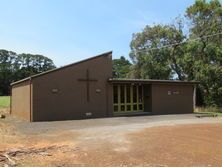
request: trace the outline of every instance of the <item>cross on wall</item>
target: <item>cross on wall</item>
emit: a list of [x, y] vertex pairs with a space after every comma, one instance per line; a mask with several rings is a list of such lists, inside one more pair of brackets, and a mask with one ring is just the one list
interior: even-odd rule
[[89, 86], [90, 82], [96, 82], [99, 80], [91, 78], [90, 79], [89, 73], [89, 69], [87, 69], [86, 72], [86, 78], [82, 78], [77, 80], [79, 81], [86, 82], [86, 92], [87, 102], [91, 101], [90, 100], [90, 94], [89, 96], [90, 88], [90, 84]]

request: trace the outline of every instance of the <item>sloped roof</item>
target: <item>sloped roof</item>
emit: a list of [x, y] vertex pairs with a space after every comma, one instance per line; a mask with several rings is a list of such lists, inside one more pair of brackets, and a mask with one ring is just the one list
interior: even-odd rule
[[24, 82], [33, 79], [31, 78], [39, 77], [43, 75], [44, 75], [60, 70], [74, 65], [88, 61], [99, 57], [106, 56], [112, 54], [112, 51], [108, 51], [110, 52], [106, 52], [96, 56], [88, 58], [89, 59], [86, 59], [73, 63], [57, 68], [43, 72], [29, 77], [23, 79], [15, 82], [11, 83], [11, 86], [16, 84]]

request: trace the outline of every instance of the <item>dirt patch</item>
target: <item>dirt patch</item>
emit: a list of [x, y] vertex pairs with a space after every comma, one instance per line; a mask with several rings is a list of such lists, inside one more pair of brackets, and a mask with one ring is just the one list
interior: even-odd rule
[[140, 132], [131, 134], [130, 133], [129, 137], [132, 143], [131, 145], [131, 149], [134, 152], [130, 152], [129, 156], [132, 156], [138, 160], [141, 160], [141, 162], [148, 162], [152, 164], [158, 165], [169, 166], [181, 166], [221, 166], [222, 162], [222, 148], [221, 144], [222, 140], [222, 133], [221, 135], [222, 128], [222, 124], [204, 125], [183, 125], [163, 127], [156, 127], [144, 130]]
[[100, 141], [91, 143], [89, 141], [86, 145], [90, 144], [94, 145], [94, 148], [86, 149], [84, 150], [87, 156], [79, 156], [78, 161], [84, 162], [85, 166], [94, 166], [101, 167], [105, 166], [112, 167], [122, 166], [129, 167], [136, 167], [134, 166], [143, 167], [185, 167], [189, 166], [214, 167], [220, 167], [222, 163], [222, 133], [221, 135], [222, 128], [222, 124], [214, 124], [208, 125], [184, 125], [161, 127], [156, 127], [150, 128], [137, 132], [130, 133], [125, 136], [125, 143]]
[[[221, 122], [221, 118], [185, 120], [187, 121], [170, 120], [162, 122], [151, 123], [142, 118], [129, 118], [135, 122], [127, 124], [128, 120], [120, 124], [111, 126], [112, 119], [98, 120], [99, 124], [94, 125], [97, 120], [91, 120], [94, 126], [82, 127], [91, 121], [78, 121], [43, 123], [26, 123], [13, 120], [14, 121], [7, 120], [0, 122], [0, 167], [5, 165], [14, 166], [10, 159], [19, 167], [55, 167], [63, 166], [86, 167], [153, 167], [185, 167], [189, 166], [206, 167], [220, 167], [222, 163], [222, 123], [213, 123], [214, 121]], [[189, 123], [195, 123], [199, 120], [199, 124], [190, 124]], [[181, 122], [188, 124], [186, 125], [181, 125]], [[209, 120], [210, 124], [205, 123]]]
[[[63, 145], [61, 146], [55, 145], [51, 146], [45, 147], [33, 147], [25, 148], [25, 147], [9, 149], [4, 151], [0, 151], [0, 162], [4, 163], [5, 165], [12, 166], [16, 166], [22, 162], [20, 161], [24, 161], [25, 157], [32, 160], [36, 157], [40, 158], [43, 157], [50, 157], [54, 155], [53, 154], [57, 155], [58, 154], [72, 153], [78, 150], [80, 148], [76, 147], [73, 147], [72, 149], [71, 145]], [[36, 166], [36, 164], [33, 164], [33, 166]], [[51, 158], [47, 158], [49, 159]]]
[[10, 112], [10, 108], [6, 107], [4, 108], [0, 107], [0, 114], [4, 114], [8, 115]]

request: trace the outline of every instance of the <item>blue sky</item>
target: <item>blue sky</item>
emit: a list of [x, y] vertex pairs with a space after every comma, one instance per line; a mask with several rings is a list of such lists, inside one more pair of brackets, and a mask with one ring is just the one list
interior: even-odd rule
[[194, 3], [194, 0], [108, 0], [0, 0], [0, 48], [14, 51], [18, 53], [25, 53], [42, 54], [52, 59], [58, 67], [67, 64], [99, 54], [108, 51], [113, 50], [113, 58], [118, 58], [122, 55], [127, 57], [130, 50], [129, 46], [133, 33], [141, 31], [145, 25], [152, 25], [155, 23], [171, 23], [173, 19], [179, 15], [183, 15], [187, 7]]

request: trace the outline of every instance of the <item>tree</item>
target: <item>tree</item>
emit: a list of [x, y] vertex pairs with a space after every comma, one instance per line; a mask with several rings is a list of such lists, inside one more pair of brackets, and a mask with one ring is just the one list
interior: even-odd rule
[[131, 71], [132, 77], [137, 78], [164, 79], [195, 80], [202, 82], [198, 87], [198, 94], [201, 95], [205, 105], [212, 106], [222, 106], [222, 6], [219, 0], [213, 0], [209, 1], [203, 0], [197, 0], [194, 4], [187, 8], [185, 17], [189, 24], [188, 26], [189, 32], [186, 37], [183, 33], [183, 24], [180, 19], [174, 25], [162, 25], [146, 26], [143, 31], [132, 35], [133, 37], [131, 44], [131, 50], [130, 54], [133, 64]]
[[172, 25], [156, 25], [152, 27], [146, 26], [142, 32], [140, 33], [133, 34], [133, 38], [131, 44], [131, 51], [130, 56], [133, 62], [133, 68], [132, 77], [137, 78], [161, 79], [167, 79], [172, 78], [176, 75], [181, 80], [185, 80], [185, 75], [180, 65], [181, 60], [183, 55], [183, 50], [181, 45], [174, 45], [171, 47], [163, 47], [165, 46], [173, 44], [182, 42], [185, 38], [182, 31], [181, 27], [177, 28], [176, 26]]
[[14, 52], [9, 51], [5, 50], [0, 50], [0, 95], [4, 95], [9, 94], [9, 90], [10, 84], [13, 79], [13, 77], [14, 67], [12, 65], [15, 61], [16, 57], [16, 53]]
[[52, 60], [46, 57], [41, 55], [23, 54], [19, 54], [19, 55], [14, 52], [5, 50], [0, 50], [0, 95], [8, 95], [10, 92], [10, 83], [30, 76], [36, 74], [55, 68], [55, 66]]
[[114, 59], [113, 62], [113, 77], [118, 78], [126, 78], [128, 73], [129, 73], [131, 64], [124, 56], [121, 56], [120, 59]]
[[16, 80], [20, 80], [20, 79], [28, 77], [33, 75], [36, 74], [53, 69], [55, 66], [52, 60], [44, 56], [40, 55], [25, 54], [23, 53], [24, 54], [19, 54], [17, 57], [16, 65], [17, 70], [16, 70], [14, 79]]
[[222, 106], [222, 54], [222, 10], [222, 6], [219, 0], [205, 1], [207, 0], [198, 0], [191, 6], [187, 8], [186, 12], [186, 16], [190, 24], [190, 39], [199, 38], [199, 40], [188, 44], [188, 48], [187, 53], [188, 52], [189, 59], [193, 59], [193, 66], [192, 71], [186, 70], [191, 79], [202, 81], [199, 87], [201, 89], [204, 99], [205, 105], [213, 105]]

